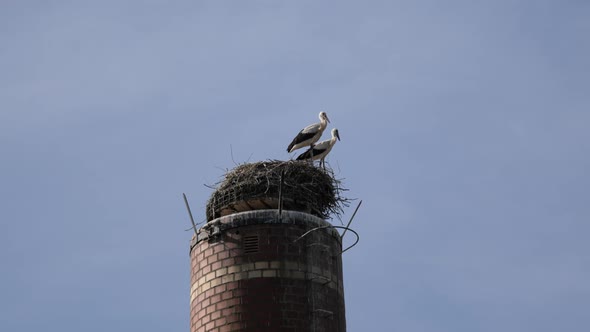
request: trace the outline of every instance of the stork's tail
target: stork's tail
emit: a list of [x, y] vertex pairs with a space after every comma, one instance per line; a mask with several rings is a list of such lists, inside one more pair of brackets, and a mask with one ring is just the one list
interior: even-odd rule
[[288, 153], [292, 152], [292, 148], [294, 147], [295, 143], [295, 141], [294, 141], [290, 143], [287, 149], [287, 152], [290, 152]]
[[299, 155], [296, 159], [299, 160], [303, 160], [310, 159], [312, 157], [311, 150], [312, 149], [308, 149], [307, 151]]

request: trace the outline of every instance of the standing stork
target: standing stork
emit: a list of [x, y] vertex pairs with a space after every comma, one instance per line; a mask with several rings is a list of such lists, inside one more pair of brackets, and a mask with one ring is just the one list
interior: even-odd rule
[[322, 111], [319, 115], [320, 122], [308, 126], [301, 130], [289, 145], [287, 149], [288, 152], [292, 152], [297, 149], [308, 146], [311, 146], [319, 140], [328, 124], [330, 122], [326, 113]]
[[316, 144], [308, 149], [308, 150], [297, 157], [297, 160], [311, 160], [312, 162], [315, 160], [320, 159], [320, 167], [322, 164], [325, 170], [325, 158], [330, 151], [336, 143], [336, 139], [340, 140], [339, 134], [338, 130], [334, 128], [331, 132], [332, 138], [328, 140], [325, 140], [321, 142]]

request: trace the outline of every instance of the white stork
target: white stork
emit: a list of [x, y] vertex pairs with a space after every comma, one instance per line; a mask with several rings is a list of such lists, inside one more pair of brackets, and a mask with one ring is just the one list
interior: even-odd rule
[[292, 152], [297, 149], [308, 146], [313, 146], [313, 144], [319, 140], [328, 124], [330, 122], [325, 112], [320, 112], [319, 115], [320, 122], [308, 126], [301, 130], [289, 145], [287, 149], [288, 152]]
[[325, 140], [321, 142], [316, 144], [308, 149], [308, 150], [297, 157], [297, 160], [305, 160], [309, 159], [313, 162], [315, 160], [320, 159], [320, 167], [322, 164], [325, 169], [325, 158], [330, 151], [336, 143], [336, 139], [340, 140], [339, 134], [338, 130], [334, 128], [331, 132], [332, 138], [328, 140]]

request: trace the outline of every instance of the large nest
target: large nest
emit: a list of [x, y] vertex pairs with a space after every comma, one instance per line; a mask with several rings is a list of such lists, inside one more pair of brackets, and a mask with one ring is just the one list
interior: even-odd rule
[[[300, 211], [310, 213], [326, 220], [331, 214], [342, 215], [343, 207], [348, 206], [348, 199], [341, 197], [341, 193], [346, 190], [341, 187], [341, 182], [335, 178], [331, 170], [325, 170], [314, 166], [308, 162], [300, 161], [282, 161], [271, 160], [259, 162], [242, 164], [227, 172], [223, 180], [216, 184], [217, 189], [213, 192], [207, 204], [206, 215], [208, 222], [221, 216], [243, 211], [263, 209], [279, 209], [279, 196], [282, 196], [282, 209]], [[283, 180], [281, 185], [281, 175]]]

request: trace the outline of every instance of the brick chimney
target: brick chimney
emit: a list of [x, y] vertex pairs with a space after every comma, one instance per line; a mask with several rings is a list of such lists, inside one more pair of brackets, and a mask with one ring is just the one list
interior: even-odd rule
[[267, 209], [241, 212], [223, 216], [212, 220], [198, 230], [198, 234], [192, 239], [190, 247], [191, 270], [190, 289], [190, 332], [219, 331], [346, 331], [341, 252], [342, 248], [340, 235], [327, 221], [308, 213], [288, 210]]

